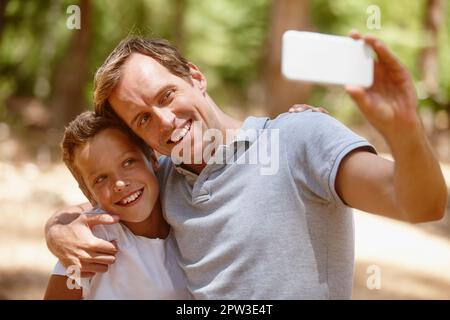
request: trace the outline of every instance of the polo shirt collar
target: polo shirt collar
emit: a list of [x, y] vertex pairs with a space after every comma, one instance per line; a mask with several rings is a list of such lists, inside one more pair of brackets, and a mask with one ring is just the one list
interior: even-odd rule
[[[213, 158], [222, 157], [223, 163], [232, 163], [228, 161], [232, 159], [226, 159], [226, 149], [234, 147], [234, 153], [238, 152], [243, 148], [247, 148], [254, 142], [255, 142], [261, 130], [265, 128], [269, 117], [255, 117], [251, 116], [246, 118], [242, 126], [237, 134], [235, 138], [230, 144], [226, 145], [220, 145]], [[187, 179], [192, 180], [197, 179], [198, 175], [182, 167], [182, 164], [176, 164], [172, 163], [176, 171], [180, 174], [184, 175]], [[231, 157], [235, 156], [232, 153]]]

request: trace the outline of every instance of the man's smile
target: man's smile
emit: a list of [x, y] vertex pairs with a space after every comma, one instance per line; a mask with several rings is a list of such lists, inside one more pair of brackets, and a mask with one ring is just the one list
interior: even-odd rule
[[175, 144], [180, 142], [189, 132], [191, 128], [192, 124], [192, 120], [188, 120], [181, 126], [173, 131], [171, 137], [167, 142], [167, 144]]

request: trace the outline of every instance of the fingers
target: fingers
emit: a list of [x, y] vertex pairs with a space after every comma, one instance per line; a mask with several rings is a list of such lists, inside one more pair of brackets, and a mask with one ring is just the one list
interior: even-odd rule
[[349, 36], [355, 40], [358, 40], [362, 38], [362, 37], [359, 32], [355, 29], [354, 29], [350, 31]]
[[97, 264], [106, 265], [112, 265], [114, 262], [115, 264], [116, 257], [113, 255], [106, 255], [102, 253], [97, 253], [88, 257], [81, 259], [82, 262], [87, 263]]
[[310, 109], [313, 107], [303, 104], [294, 104], [294, 105], [290, 107], [288, 111], [292, 113], [293, 112], [300, 112], [304, 111], [308, 109]]
[[365, 43], [369, 45], [375, 52], [377, 56], [379, 61], [391, 68], [401, 68], [401, 65], [398, 59], [394, 56], [383, 42], [379, 39], [372, 35], [367, 35], [363, 37], [356, 29], [350, 30], [349, 36], [355, 40], [363, 39]]
[[92, 264], [86, 263], [84, 265], [83, 263], [80, 271], [82, 272], [80, 273], [104, 273], [108, 271], [108, 265], [101, 264], [97, 264], [93, 263]]
[[119, 216], [115, 215], [105, 214], [99, 214], [97, 215], [85, 215], [86, 223], [91, 227], [101, 224], [113, 224], [118, 222], [119, 220]]
[[314, 107], [309, 105], [303, 104], [296, 104], [292, 106], [291, 106], [288, 111], [291, 113], [304, 112], [302, 111], [310, 110], [313, 112], [319, 112], [329, 114], [329, 113], [326, 109], [319, 107]]
[[90, 252], [94, 252], [101, 253], [104, 255], [115, 255], [118, 251], [119, 249], [116, 242], [114, 241], [111, 242], [104, 240], [99, 239], [96, 241], [88, 248]]
[[313, 109], [313, 112], [319, 112], [327, 114], [330, 114], [327, 110], [321, 107], [317, 107]]
[[94, 276], [95, 274], [96, 273], [88, 272], [81, 272], [80, 275], [81, 278], [90, 278]]
[[377, 55], [379, 61], [390, 67], [401, 67], [400, 63], [395, 56], [391, 53], [387, 47], [382, 41], [371, 35], [366, 35], [368, 36], [364, 36], [364, 42], [371, 46]]

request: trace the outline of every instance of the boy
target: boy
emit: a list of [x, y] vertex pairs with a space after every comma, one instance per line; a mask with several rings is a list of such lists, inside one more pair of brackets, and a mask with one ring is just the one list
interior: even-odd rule
[[44, 299], [190, 299], [183, 271], [179, 268], [174, 253], [174, 245], [169, 226], [163, 217], [159, 197], [159, 185], [153, 169], [157, 169], [157, 162], [152, 150], [123, 124], [114, 118], [97, 116], [92, 112], [84, 112], [71, 122], [66, 129], [62, 144], [63, 160], [77, 181], [80, 188], [89, 200], [95, 210], [83, 214], [96, 214], [105, 211], [116, 214], [120, 217], [121, 224], [95, 226], [93, 230], [97, 237], [110, 241], [115, 240], [120, 250], [113, 265], [109, 269], [107, 273], [97, 274], [90, 279], [81, 279], [80, 288], [69, 288], [72, 281], [65, 275], [75, 269], [66, 269], [58, 262], [50, 279]]

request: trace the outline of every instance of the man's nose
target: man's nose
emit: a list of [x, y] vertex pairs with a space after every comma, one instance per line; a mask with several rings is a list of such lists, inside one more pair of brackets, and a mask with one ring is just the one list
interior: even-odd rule
[[115, 192], [120, 192], [124, 190], [129, 184], [126, 182], [122, 180], [117, 180], [115, 183], [113, 188]]
[[170, 133], [175, 129], [175, 119], [176, 119], [175, 115], [172, 111], [167, 108], [163, 108], [155, 107], [154, 110], [154, 115], [157, 119], [159, 123], [159, 130], [161, 134], [165, 134]]

